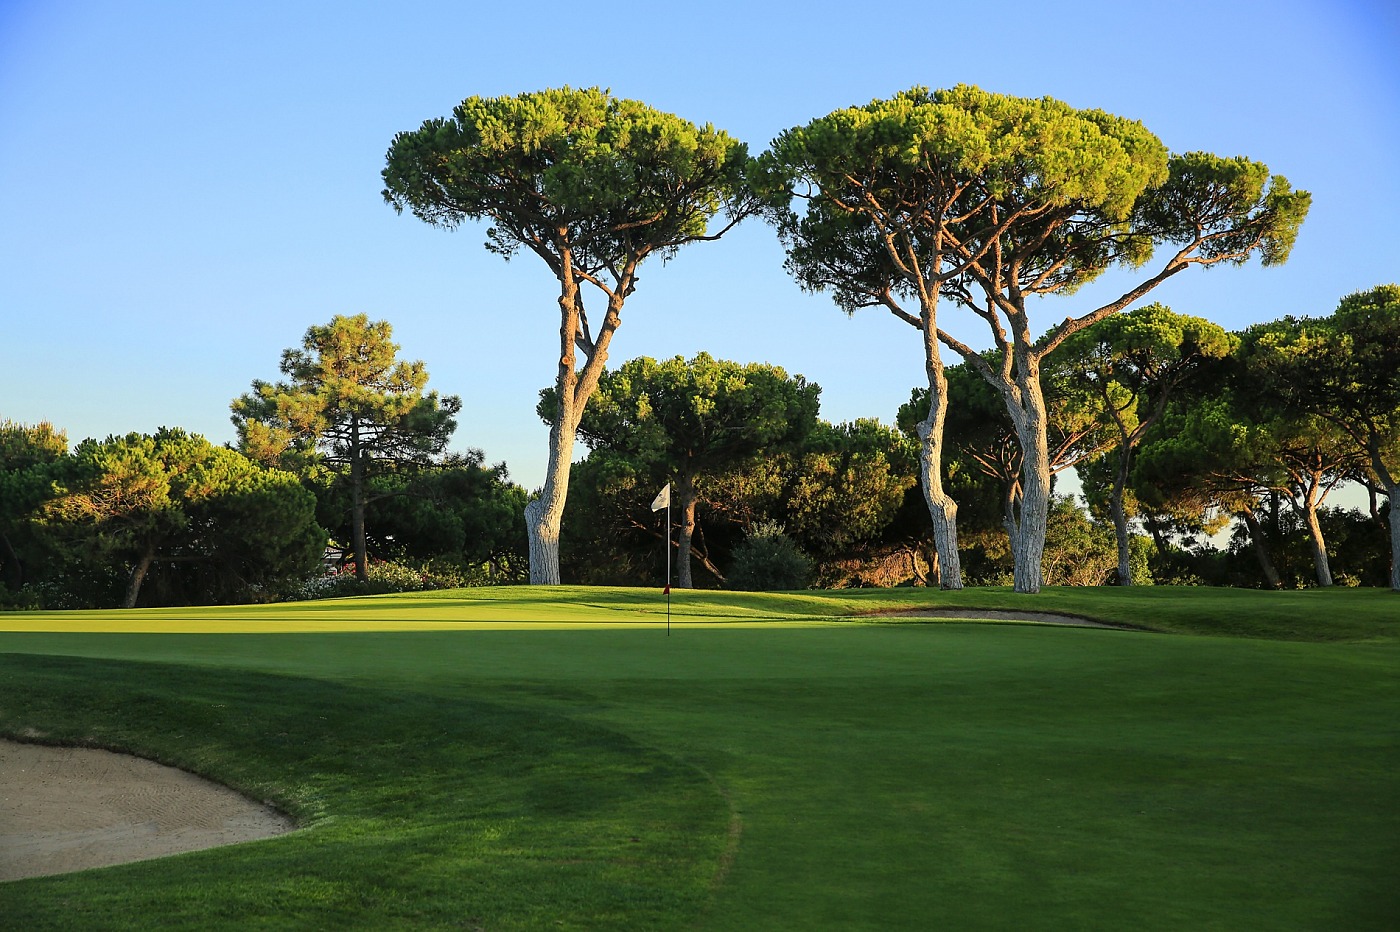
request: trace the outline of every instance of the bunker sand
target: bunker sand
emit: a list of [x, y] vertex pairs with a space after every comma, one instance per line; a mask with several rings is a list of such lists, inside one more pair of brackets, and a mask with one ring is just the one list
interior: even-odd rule
[[51, 747], [0, 740], [0, 882], [119, 864], [276, 836], [294, 829], [289, 818], [232, 790], [180, 770], [135, 757], [101, 750]]

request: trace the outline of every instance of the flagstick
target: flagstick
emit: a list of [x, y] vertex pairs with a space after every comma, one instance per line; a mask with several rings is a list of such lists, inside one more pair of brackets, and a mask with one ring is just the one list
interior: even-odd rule
[[671, 510], [668, 495], [667, 512], [667, 531], [666, 546], [667, 562], [666, 577], [667, 613], [667, 635], [669, 639], [671, 631], [671, 535]]

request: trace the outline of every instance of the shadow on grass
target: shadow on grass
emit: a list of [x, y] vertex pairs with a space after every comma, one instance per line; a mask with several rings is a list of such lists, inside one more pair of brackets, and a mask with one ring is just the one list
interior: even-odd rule
[[158, 915], [163, 927], [435, 927], [532, 928], [562, 925], [619, 928], [675, 927], [691, 924], [707, 903], [728, 842], [729, 807], [705, 774], [616, 733], [551, 714], [512, 708], [462, 695], [444, 698], [280, 676], [156, 664], [0, 654], [0, 734], [57, 744], [102, 747], [132, 753], [213, 778], [289, 812], [304, 829], [277, 839], [63, 876], [18, 881], [4, 885], [5, 923], [10, 928], [144, 928]]

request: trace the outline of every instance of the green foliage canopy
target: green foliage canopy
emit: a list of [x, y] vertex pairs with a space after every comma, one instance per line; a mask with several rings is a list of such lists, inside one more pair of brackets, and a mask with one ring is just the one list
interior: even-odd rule
[[66, 435], [46, 421], [32, 426], [6, 420], [0, 422], [0, 582], [14, 593], [26, 583], [28, 562], [34, 549], [30, 523], [41, 507], [59, 494], [58, 486], [67, 459], [68, 445]]
[[523, 247], [537, 254], [559, 275], [568, 266], [585, 277], [612, 270], [653, 253], [669, 255], [682, 244], [708, 236], [708, 223], [726, 204], [735, 205], [743, 197], [747, 147], [710, 125], [701, 127], [637, 101], [615, 98], [606, 90], [563, 87], [514, 96], [465, 98], [450, 117], [426, 120], [418, 130], [396, 134], [385, 159], [383, 198], [398, 211], [408, 209], [427, 223], [454, 229], [465, 220], [488, 220], [487, 248], [508, 258]]
[[262, 468], [239, 453], [178, 429], [162, 429], [154, 435], [137, 434], [84, 441], [73, 450], [74, 472], [62, 494], [46, 508], [45, 521], [50, 531], [79, 559], [111, 561], [120, 566], [127, 579], [124, 607], [134, 607], [153, 565], [198, 564], [216, 568], [226, 584], [246, 595], [250, 589], [300, 577], [314, 568], [324, 549], [325, 533], [314, 521], [315, 499], [290, 473]]
[[454, 418], [461, 408], [460, 398], [425, 391], [428, 375], [423, 361], [399, 361], [389, 322], [337, 315], [326, 325], [309, 327], [300, 348], [284, 350], [279, 368], [288, 381], [273, 384], [255, 379], [252, 391], [234, 400], [231, 406], [241, 449], [256, 460], [306, 472], [329, 466], [350, 488], [352, 547], [356, 556], [356, 571], [362, 582], [366, 580], [368, 555], [364, 524], [368, 495], [367, 476], [376, 465], [425, 466], [443, 453], [457, 424]]

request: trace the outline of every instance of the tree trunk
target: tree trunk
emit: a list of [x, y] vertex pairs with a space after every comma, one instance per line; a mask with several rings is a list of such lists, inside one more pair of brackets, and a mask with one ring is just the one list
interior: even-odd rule
[[1169, 553], [1168, 543], [1163, 531], [1161, 522], [1155, 519], [1150, 514], [1144, 517], [1144, 525], [1150, 535], [1159, 554], [1165, 558]]
[[[608, 307], [595, 339], [589, 339], [584, 324], [584, 313], [570, 248], [561, 246], [559, 275], [560, 351], [556, 373], [557, 410], [550, 431], [549, 456], [545, 482], [539, 494], [528, 503], [525, 510], [530, 564], [530, 582], [537, 585], [557, 585], [561, 582], [559, 566], [559, 539], [578, 424], [606, 363], [610, 341], [620, 323], [620, 313], [625, 298], [633, 286], [635, 267], [642, 256], [633, 256], [623, 268], [616, 290], [608, 291]], [[576, 350], [582, 350], [586, 361], [580, 371], [575, 372]]]
[[3, 573], [0, 577], [6, 587], [15, 592], [22, 588], [25, 582], [25, 565], [13, 547], [7, 535], [0, 533], [0, 545], [3, 549], [3, 558], [0, 558], [0, 567], [3, 567]]
[[1022, 452], [1021, 506], [1016, 534], [1012, 542], [1014, 565], [1013, 577], [1015, 592], [1038, 593], [1043, 583], [1043, 559], [1051, 491], [1051, 476], [1044, 397], [1040, 384], [1038, 368], [1028, 362], [1017, 380], [1020, 396], [1019, 411], [1011, 410]]
[[1330, 568], [1325, 542], [1318, 518], [1317, 510], [1315, 504], [1309, 500], [1304, 515], [1306, 524], [1308, 528], [1317, 583], [1321, 587], [1329, 587], [1333, 585], [1333, 579]]
[[1391, 554], [1390, 575], [1390, 589], [1400, 594], [1400, 484], [1391, 483], [1387, 485], [1387, 493], [1389, 500], [1389, 511], [1388, 518]]
[[561, 581], [559, 566], [559, 538], [567, 492], [575, 434], [570, 406], [561, 403], [561, 409], [550, 431], [550, 451], [545, 483], [539, 494], [527, 504], [525, 511], [529, 548], [530, 582], [537, 585], [559, 585]]
[[365, 480], [365, 467], [361, 452], [358, 448], [358, 430], [353, 432], [350, 475], [352, 503], [352, 548], [354, 553], [356, 579], [363, 583], [368, 582], [368, 565], [367, 542], [365, 526], [366, 507]]
[[1118, 558], [1117, 581], [1118, 586], [1133, 586], [1130, 558], [1131, 554], [1129, 529], [1124, 502], [1128, 469], [1128, 461], [1125, 453], [1121, 453], [1119, 465], [1111, 492], [1111, 513], [1114, 524]]
[[963, 588], [956, 525], [957, 505], [944, 489], [942, 483], [942, 458], [944, 429], [948, 406], [947, 386], [936, 340], [926, 331], [926, 366], [929, 384], [930, 401], [928, 414], [916, 427], [921, 443], [920, 471], [925, 500], [932, 520], [938, 571], [938, 585], [945, 590], [959, 590]]
[[677, 551], [677, 588], [688, 589], [693, 588], [691, 564], [692, 543], [696, 527], [696, 494], [693, 477], [686, 475], [681, 475], [674, 486], [676, 492], [680, 518]]
[[1281, 589], [1281, 581], [1277, 571], [1268, 553], [1264, 529], [1252, 509], [1247, 507], [1240, 512], [1249, 531], [1252, 547], [1268, 587], [1272, 589]]
[[[1014, 565], [1013, 576], [1015, 592], [1038, 593], [1043, 583], [1042, 565], [1047, 532], [1051, 485], [1048, 455], [1041, 435], [1040, 450], [1029, 450], [1023, 466], [1022, 501], [1017, 534], [1013, 544]], [[1026, 442], [1035, 446], [1035, 438], [1027, 438]]]
[[[1388, 520], [1391, 556], [1389, 580], [1392, 591], [1400, 592], [1400, 482], [1390, 470], [1381, 455], [1379, 443], [1373, 439], [1367, 446], [1373, 471], [1384, 488], [1388, 499]], [[1372, 495], [1374, 501], [1374, 489]]]
[[123, 608], [135, 608], [140, 589], [153, 562], [155, 554], [155, 546], [148, 546], [138, 559], [131, 569], [126, 593], [123, 602]]

